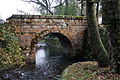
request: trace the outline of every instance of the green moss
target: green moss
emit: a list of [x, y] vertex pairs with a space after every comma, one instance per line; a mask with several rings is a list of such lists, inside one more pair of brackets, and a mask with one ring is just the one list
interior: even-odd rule
[[[65, 69], [62, 76], [62, 80], [86, 80], [91, 77], [94, 76], [92, 73], [93, 72], [88, 69], [89, 68], [91, 63], [94, 63], [92, 62], [85, 62], [83, 63], [76, 63], [72, 65], [71, 65]], [[91, 68], [97, 64], [95, 62], [92, 66], [91, 64]]]
[[73, 18], [78, 19], [85, 19], [87, 17], [83, 16], [72, 16]]
[[[88, 61], [86, 62], [81, 62], [75, 63], [67, 67], [62, 74], [62, 79], [60, 80], [102, 80], [102, 78], [100, 74], [103, 73], [107, 73], [109, 69], [110, 68], [102, 68], [98, 67], [98, 66], [97, 62], [92, 61]], [[110, 78], [111, 79], [108, 74], [108, 78], [106, 77], [105, 76], [105, 80], [108, 80]]]
[[120, 40], [118, 40], [119, 45], [120, 44]]
[[42, 15], [43, 17], [50, 18], [62, 18], [75, 19], [84, 19], [86, 17], [84, 16], [76, 16], [64, 15]]

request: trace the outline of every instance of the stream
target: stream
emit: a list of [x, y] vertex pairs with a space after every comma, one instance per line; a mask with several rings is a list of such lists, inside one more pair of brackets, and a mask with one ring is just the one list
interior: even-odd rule
[[1, 80], [59, 80], [61, 76], [61, 74], [66, 67], [74, 62], [75, 62], [75, 60], [71, 60], [66, 58], [63, 56], [62, 57], [63, 52], [59, 49], [51, 47], [48, 47], [43, 44], [39, 44], [44, 46], [41, 46], [37, 47], [37, 49], [35, 58], [35, 62], [36, 60], [35, 64], [30, 64], [26, 66], [21, 68], [17, 68], [12, 70], [6, 71], [2, 73], [1, 72], [0, 79]]

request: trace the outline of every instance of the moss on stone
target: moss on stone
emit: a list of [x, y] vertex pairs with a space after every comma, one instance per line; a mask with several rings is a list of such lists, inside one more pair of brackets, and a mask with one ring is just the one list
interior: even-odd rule
[[12, 15], [11, 17], [6, 20], [17, 19], [77, 19], [75, 20], [85, 19], [85, 16], [77, 16], [63, 15]]
[[[95, 75], [92, 74], [92, 71], [89, 70], [90, 66], [92, 67], [91, 68], [95, 67], [97, 64], [98, 63], [90, 62], [84, 62], [82, 63], [76, 63], [67, 67], [64, 71], [62, 75], [62, 80], [86, 80], [91, 77]], [[92, 63], [94, 65], [91, 65]]]
[[[114, 80], [117, 80], [120, 79], [119, 75], [118, 77], [117, 75], [116, 77], [117, 74], [113, 74], [109, 72], [109, 68], [102, 68], [98, 66], [97, 62], [93, 61], [89, 61], [85, 62], [81, 62], [75, 63], [67, 67], [64, 71], [62, 75], [62, 79], [60, 80], [113, 80], [113, 79], [114, 78]], [[116, 76], [115, 78], [114, 76]]]

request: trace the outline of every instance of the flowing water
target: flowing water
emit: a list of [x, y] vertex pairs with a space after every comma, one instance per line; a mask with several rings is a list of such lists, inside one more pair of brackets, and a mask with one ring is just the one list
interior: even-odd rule
[[61, 55], [64, 53], [59, 49], [54, 48], [50, 47], [49, 48], [45, 46], [43, 47], [41, 47], [37, 48], [36, 55], [36, 61], [35, 59], [36, 63], [34, 64], [30, 64], [26, 66], [21, 68], [17, 68], [12, 70], [7, 71], [3, 73], [1, 73], [0, 78], [0, 80], [56, 80], [60, 79], [61, 75], [61, 74], [66, 67], [74, 62], [74, 61], [68, 59]]

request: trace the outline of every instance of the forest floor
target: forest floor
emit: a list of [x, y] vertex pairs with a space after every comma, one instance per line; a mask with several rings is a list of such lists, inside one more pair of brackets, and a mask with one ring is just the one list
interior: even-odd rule
[[88, 61], [86, 62], [81, 62], [75, 63], [67, 67], [64, 71], [62, 76], [62, 80], [120, 80], [120, 75], [118, 74], [111, 73], [109, 68], [104, 68], [98, 67], [98, 66], [97, 62], [92, 61]]

